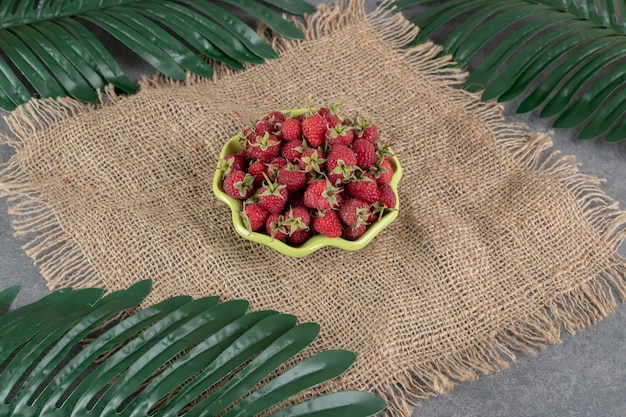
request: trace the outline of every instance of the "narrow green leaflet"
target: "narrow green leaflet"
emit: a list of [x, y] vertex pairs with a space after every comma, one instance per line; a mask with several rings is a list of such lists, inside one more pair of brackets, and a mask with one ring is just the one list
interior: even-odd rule
[[[284, 334], [265, 349], [255, 358], [246, 367], [212, 395], [210, 399], [205, 400], [188, 413], [189, 416], [209, 416], [217, 414], [249, 391], [264, 378], [268, 376], [281, 365], [300, 352], [316, 338], [319, 332], [319, 325], [312, 323], [306, 323], [294, 327]], [[244, 409], [248, 413], [257, 413], [266, 409], [261, 403], [250, 399], [250, 397], [259, 398], [258, 391], [237, 404], [235, 408]], [[238, 414], [232, 408], [225, 416]], [[253, 403], [258, 407], [253, 410], [249, 408]], [[267, 406], [273, 405], [275, 401], [271, 401]]]
[[[607, 35], [608, 30], [591, 27], [587, 30], [573, 27], [571, 37], [569, 30], [547, 39], [542, 39], [545, 44], [539, 43], [534, 47], [530, 46], [516, 58], [517, 62], [511, 62], [511, 67], [517, 66], [517, 71], [510, 71], [499, 79], [495, 79], [488, 88], [493, 88], [494, 94], [498, 94], [498, 101], [509, 101], [520, 95], [537, 77], [560, 57], [566, 55], [566, 53], [592, 39], [596, 39]], [[485, 89], [485, 99], [489, 99], [489, 92]]]
[[626, 139], [626, 119], [622, 119], [622, 121], [615, 126], [607, 135], [605, 139], [608, 142], [617, 142]]
[[[0, 31], [0, 42], [3, 51], [16, 66], [20, 68], [25, 78], [32, 86], [36, 92], [45, 97], [59, 97], [65, 94], [63, 89], [58, 83], [55, 78], [46, 76], [47, 68], [28, 47], [22, 40], [10, 31]], [[16, 106], [26, 102], [30, 99], [30, 94], [15, 89], [17, 93], [15, 102]], [[2, 82], [0, 87], [11, 87], [9, 82], [6, 83]], [[17, 77], [17, 74], [12, 74], [11, 77]]]
[[554, 127], [559, 128], [568, 128], [576, 126], [581, 123], [592, 113], [602, 106], [606, 99], [615, 91], [626, 84], [626, 64], [612, 70], [611, 73], [606, 75], [599, 80], [591, 87], [577, 100], [562, 113], [554, 122]]
[[0, 27], [6, 27], [15, 26], [28, 23], [33, 19], [36, 19], [39, 14], [35, 6], [39, 2], [36, 0], [20, 0], [16, 1], [11, 1], [4, 7], [11, 8], [4, 13], [5, 16]]
[[[0, 353], [0, 362], [7, 360], [14, 351], [24, 343], [28, 342], [31, 343], [31, 349], [21, 352], [24, 354], [32, 354], [35, 348], [33, 340], [39, 336], [46, 338], [50, 336], [46, 330], [53, 326], [59, 327], [61, 322], [58, 320], [65, 320], [69, 322], [68, 316], [77, 311], [83, 313], [89, 309], [102, 295], [102, 291], [97, 289], [85, 289], [73, 292], [64, 297], [61, 302], [50, 305], [42, 305], [37, 311], [32, 314], [25, 315], [19, 320], [15, 320], [15, 325], [9, 328], [12, 338], [3, 343], [3, 349]], [[5, 373], [0, 381], [0, 388], [6, 381], [6, 375]]]
[[[31, 96], [26, 87], [15, 75], [6, 61], [0, 57], [0, 77], [2, 77], [1, 85], [3, 90], [7, 92], [6, 102], [11, 104], [8, 106], [14, 106], [19, 105], [20, 101], [29, 100]], [[11, 58], [13, 50], [10, 44], [7, 48], [8, 50], [9, 58]], [[4, 41], [0, 36], [0, 42]], [[17, 57], [18, 61], [19, 57]]]
[[[624, 21], [624, 17], [626, 17], [626, 2], [622, 1], [623, 0], [619, 0], [615, 2], [617, 9], [611, 14], [612, 18], [612, 26], [618, 33], [622, 34], [626, 34], [626, 25]], [[622, 19], [618, 19], [618, 15], [622, 17]]]
[[[262, 64], [267, 59], [274, 59], [279, 56], [270, 45], [257, 35], [254, 29], [225, 8], [223, 3], [216, 3], [210, 0], [90, 0], [26, 0], [22, 1], [8, 0], [0, 3], [0, 47], [4, 53], [0, 60], [0, 108], [10, 111], [36, 97], [54, 98], [68, 95], [76, 99], [91, 103], [99, 103], [100, 96], [96, 91], [110, 84], [123, 93], [135, 93], [137, 84], [129, 79], [116, 61], [115, 52], [106, 49], [99, 30], [92, 30], [94, 24], [115, 38], [160, 73], [178, 80], [184, 79], [187, 71], [202, 77], [211, 77], [214, 69], [202, 58], [209, 58], [236, 69], [245, 69], [245, 63]], [[294, 39], [304, 39], [303, 33], [280, 13], [299, 15], [314, 12], [313, 6], [302, 0], [225, 0], [242, 11], [238, 13], [262, 21], [279, 34]]]
[[224, 415], [224, 417], [241, 417], [249, 413], [256, 414], [266, 410], [277, 400], [281, 401], [322, 382], [336, 377], [344, 373], [352, 364], [357, 356], [352, 352], [339, 350], [323, 352], [305, 360], [243, 399]]
[[40, 413], [42, 408], [46, 407], [43, 414], [53, 413], [60, 398], [66, 391], [83, 373], [91, 364], [99, 358], [103, 351], [108, 351], [115, 348], [119, 344], [136, 335], [182, 305], [191, 301], [191, 297], [185, 296], [178, 296], [166, 300], [160, 303], [147, 308], [125, 319], [99, 336], [63, 367], [46, 386], [33, 402], [31, 406]]
[[[344, 373], [354, 362], [357, 354], [342, 350], [321, 351], [302, 361], [293, 359], [314, 341], [321, 329], [314, 323], [297, 324], [297, 317], [272, 311], [247, 312], [249, 305], [245, 300], [220, 301], [219, 297], [192, 298], [187, 296], [175, 296], [143, 309], [138, 307], [150, 293], [151, 281], [147, 280], [103, 297], [103, 289], [58, 290], [32, 304], [0, 314], [0, 415], [27, 417], [71, 417], [226, 416], [253, 417], [264, 410], [273, 409], [283, 401], [304, 390], [323, 383]], [[283, 406], [272, 415], [293, 416], [372, 416], [385, 408], [385, 402], [371, 393], [346, 391], [321, 396], [295, 406]], [[0, 292], [0, 306], [7, 309], [17, 294], [17, 286]]]
[[[71, 348], [72, 344], [56, 344], [64, 335], [70, 332], [80, 321], [89, 309], [74, 310], [62, 317], [56, 316], [51, 320], [14, 355], [6, 370], [2, 375], [3, 383], [0, 388], [3, 392], [8, 391], [11, 387], [19, 389], [15, 394], [10, 393], [3, 401], [12, 403], [11, 408], [15, 414], [24, 416], [29, 415], [31, 410], [27, 403], [33, 394], [43, 382], [47, 372], [51, 372], [49, 366], [57, 357], [52, 359], [45, 352], [51, 345], [61, 349], [56, 351], [60, 356], [68, 352], [62, 348]], [[22, 363], [35, 364], [35, 369], [26, 369], [18, 365]]]
[[212, 75], [212, 70], [206, 62], [202, 60], [192, 51], [170, 34], [163, 28], [135, 11], [128, 8], [122, 8], [118, 9], [112, 8], [105, 13], [130, 27], [135, 28], [143, 35], [154, 45], [159, 47], [162, 51], [170, 57], [182, 68], [202, 76], [209, 77]]
[[[559, 23], [563, 21], [564, 17], [559, 13], [550, 13], [541, 14], [532, 20], [526, 21], [509, 36], [500, 43], [470, 75], [465, 83], [465, 87], [470, 91], [475, 92], [484, 88], [492, 77], [499, 69], [504, 68], [506, 62], [518, 49], [525, 47], [525, 40], [534, 34], [549, 30], [554, 27]], [[463, 50], [459, 48], [459, 54]], [[497, 36], [496, 33], [491, 36]]]
[[[213, 44], [218, 48], [226, 55], [238, 61], [249, 62], [256, 64], [261, 64], [265, 61], [259, 56], [254, 54], [241, 43], [238, 38], [231, 35], [223, 28], [211, 21], [191, 12], [184, 8], [166, 4], [162, 7], [157, 5], [149, 10], [140, 10], [141, 13], [162, 19], [167, 19], [167, 26], [171, 24], [171, 16], [175, 14], [183, 25], [185, 21], [192, 22], [192, 24], [187, 23], [185, 27], [179, 23], [176, 28], [181, 31], [177, 34], [184, 39], [188, 39], [194, 36], [194, 31], [197, 31], [205, 36], [206, 40], [211, 39]], [[163, 13], [158, 13], [159, 9]]]
[[140, 33], [136, 28], [127, 25], [117, 19], [102, 12], [89, 12], [83, 16], [83, 18], [101, 27], [127, 46], [147, 62], [153, 66], [160, 72], [169, 77], [180, 80], [185, 79], [185, 72], [176, 62], [173, 58], [155, 44], [147, 37]]
[[583, 66], [578, 69], [576, 73], [565, 82], [550, 99], [542, 109], [540, 117], [551, 117], [560, 113], [567, 107], [572, 100], [584, 87], [589, 79], [594, 75], [607, 68], [615, 61], [624, 56], [626, 52], [623, 45], [611, 49], [589, 61]]
[[[513, 12], [515, 17], [511, 19], [498, 19], [498, 22], [504, 22], [501, 24], [508, 25], [508, 20], [516, 20], [523, 16], [527, 16], [529, 11], [531, 11], [535, 8], [522, 1], [521, 2], [503, 3], [494, 5], [493, 7], [480, 9], [458, 25], [450, 36], [445, 41], [444, 46], [446, 53], [455, 53], [459, 46], [467, 42], [470, 35], [481, 48], [484, 44], [484, 40], [476, 41], [474, 37], [475, 35], [474, 31], [486, 20], [491, 18], [494, 14], [499, 13], [503, 10], [509, 13]], [[460, 59], [457, 54], [457, 61]]]
[[425, 39], [429, 36], [436, 30], [441, 27], [444, 23], [472, 10], [489, 5], [494, 5], [499, 0], [453, 0], [449, 6], [445, 7], [445, 3], [430, 19], [424, 19], [424, 17], [417, 17], [414, 22], [420, 27], [420, 31], [416, 39], [416, 43]]
[[142, 356], [147, 356], [151, 358], [149, 361], [137, 360], [124, 371], [109, 387], [106, 393], [99, 398], [92, 410], [100, 416], [115, 415], [118, 407], [147, 381], [153, 374], [173, 360], [190, 346], [194, 346], [228, 324], [245, 314], [248, 307], [248, 302], [239, 300], [222, 303], [207, 309], [183, 324], [179, 325], [168, 334], [163, 337], [168, 340], [175, 340], [176, 342], [151, 346], [150, 350], [146, 351]]
[[314, 399], [279, 411], [271, 414], [269, 417], [335, 417], [358, 416], [373, 416], [384, 410], [386, 407], [385, 403], [379, 398], [371, 394], [357, 391], [348, 391], [344, 392], [334, 393], [323, 397]]
[[86, 54], [86, 57], [102, 76], [106, 82], [116, 87], [129, 94], [136, 92], [137, 87], [124, 73], [108, 50], [101, 44], [95, 36], [82, 25], [70, 18], [63, 18], [56, 21], [64, 28], [79, 42], [83, 45], [84, 49], [82, 53]]
[[177, 388], [181, 381], [186, 381], [198, 374], [199, 370], [206, 368], [230, 345], [261, 320], [279, 313], [271, 311], [259, 311], [249, 313], [227, 325], [203, 341], [157, 376], [151, 380], [150, 384], [134, 397], [124, 410], [128, 412], [129, 417], [136, 417], [143, 416], [146, 410], [150, 410], [160, 401]]
[[[138, 305], [147, 295], [151, 288], [151, 282], [143, 281], [131, 286], [128, 290], [111, 293], [94, 304], [92, 310], [87, 314], [82, 314], [78, 311], [66, 316], [63, 325], [55, 326], [55, 330], [45, 335], [47, 340], [52, 341], [48, 345], [49, 349], [45, 350], [45, 354], [29, 372], [31, 373], [21, 382], [22, 386], [19, 394], [16, 398], [15, 411], [18, 415], [26, 415], [29, 398], [36, 393], [40, 386], [69, 352], [73, 347], [104, 322], [120, 312]], [[32, 356], [35, 354], [29, 349], [24, 349]], [[24, 361], [23, 363], [31, 364], [33, 361]], [[55, 337], [58, 333], [60, 338]]]
[[0, 311], [8, 309], [11, 305], [17, 296], [19, 292], [19, 286], [13, 286], [0, 291]]
[[[595, 20], [599, 20], [602, 26], [611, 27], [612, 23], [610, 15], [613, 10], [613, 4], [612, 0], [609, 1], [605, 0], [599, 0], [600, 7], [604, 12], [601, 14], [596, 6], [597, 4], [595, 0], [594, 1], [590, 8], [590, 19]], [[585, 4], [586, 0], [582, 0], [581, 3]]]
[[[537, 39], [520, 48], [521, 52], [511, 61], [507, 65], [508, 71], [503, 72], [493, 80], [489, 82], [483, 93], [482, 98], [485, 101], [498, 97], [511, 87], [518, 76], [541, 54], [543, 54], [552, 47], [555, 43], [560, 42], [567, 36], [572, 33], [579, 31], [578, 25], [568, 25], [560, 28], [560, 30], [548, 31]], [[579, 23], [589, 28], [593, 27], [590, 23], [583, 22]]]
[[466, 64], [479, 53], [486, 52], [486, 56], [470, 74], [463, 87], [473, 92], [482, 90], [482, 99], [486, 101], [496, 98], [502, 102], [524, 97], [516, 111], [523, 113], [538, 109], [539, 117], [554, 117], [553, 126], [567, 129], [584, 123], [579, 137], [584, 140], [605, 135], [606, 141], [621, 141], [620, 129], [626, 116], [622, 92], [626, 87], [626, 77], [621, 63], [626, 56], [626, 3], [622, 0], [518, 0], [506, 1], [474, 0], [450, 0], [438, 2], [427, 0], [396, 0], [388, 6], [405, 10], [415, 6], [421, 6], [413, 21], [422, 30], [409, 47], [424, 40], [440, 28], [455, 25], [443, 42], [446, 53], [450, 53], [456, 62]]
[[4, 3], [4, 7], [0, 7], [0, 22], [7, 22], [15, 6], [15, 4], [17, 0], [6, 0], [2, 3]]
[[[194, 47], [205, 56], [216, 60], [236, 69], [243, 69], [244, 67], [240, 62], [228, 55], [219, 48], [221, 42], [219, 36], [213, 36], [211, 25], [206, 23], [206, 19], [196, 15], [183, 8], [179, 8], [168, 4], [156, 4], [148, 10], [141, 10], [141, 12], [148, 17], [163, 19], [167, 18], [169, 27], [177, 33], [185, 36], [185, 41]], [[188, 14], [195, 16], [190, 20]], [[228, 45], [225, 49], [229, 50]]]
[[269, 8], [258, 2], [251, 0], [221, 0], [225, 3], [230, 4], [256, 17], [263, 22], [270, 28], [279, 34], [288, 38], [295, 39], [304, 39], [304, 36], [301, 31], [289, 22], [283, 19]]
[[[506, 4], [508, 9], [499, 15], [497, 19], [490, 19], [490, 25], [485, 24], [479, 27], [472, 33], [467, 35], [466, 41], [457, 44], [452, 52], [455, 56], [457, 61], [463, 63], [468, 61], [477, 51], [481, 49], [496, 36], [499, 32], [508, 28], [520, 21], [528, 21], [533, 18], [538, 17], [542, 18], [554, 10], [547, 8], [542, 8], [535, 5], [520, 5], [519, 7], [510, 7]], [[532, 20], [533, 25], [520, 30], [526, 31], [531, 30], [540, 30], [541, 20], [538, 20], [538, 25]], [[549, 17], [545, 23], [549, 25], [553, 23]], [[495, 8], [485, 9], [490, 11]], [[510, 5], [515, 6], [515, 4]]]
[[[133, 339], [112, 355], [99, 367], [93, 372], [81, 379], [80, 383], [66, 399], [63, 405], [71, 409], [77, 415], [84, 413], [99, 399], [99, 393], [110, 388], [110, 383], [116, 379], [131, 366], [139, 361], [147, 365], [154, 359], [153, 355], [159, 353], [158, 349], [169, 345], [167, 337], [180, 326], [184, 325], [206, 309], [210, 308], [217, 303], [217, 297], [210, 297], [196, 300], [182, 306], [148, 328], [137, 337]], [[167, 342], [159, 343], [160, 339]], [[154, 346], [157, 350], [152, 350]]]
[[33, 20], [28, 20], [22, 23], [33, 23], [42, 20], [51, 20], [64, 17], [76, 17], [90, 11], [101, 11], [112, 7], [129, 5], [144, 1], [142, 0], [76, 0], [72, 1], [62, 0], [61, 1], [55, 0], [53, 3], [49, 1], [45, 2], [40, 2], [38, 7], [39, 13], [34, 16], [29, 16]]
[[526, 113], [538, 107], [547, 99], [564, 77], [569, 77], [581, 64], [595, 59], [611, 48], [616, 46], [614, 39], [608, 38], [601, 38], [583, 46], [569, 56], [566, 61], [561, 63], [561, 72], [551, 72], [542, 81], [520, 104], [517, 109], [517, 113]]
[[[278, 58], [278, 54], [251, 28], [234, 15], [211, 3], [200, 0], [180, 0], [184, 3], [203, 13], [208, 17], [212, 19], [228, 31], [248, 48], [252, 52], [263, 58], [274, 59]], [[171, 9], [178, 9], [179, 7], [176, 3], [166, 3], [162, 5]], [[192, 13], [186, 8], [180, 7], [180, 13]]]
[[299, 15], [310, 14], [315, 12], [315, 7], [311, 4], [305, 1], [301, 0], [265, 0], [267, 3], [279, 8], [287, 12], [292, 14]]
[[64, 28], [56, 24], [45, 21], [40, 23], [36, 29], [54, 45], [63, 45], [66, 47], [60, 50], [63, 55], [76, 69], [80, 73], [93, 89], [98, 89], [104, 85], [104, 80], [98, 72], [90, 55], [84, 55], [84, 48], [83, 44], [79, 43], [77, 39], [69, 34]]
[[388, 6], [388, 8], [392, 8], [390, 7], [393, 6], [400, 10], [403, 9], [408, 8], [412, 6], [416, 6], [425, 4], [430, 3], [434, 3], [438, 1], [436, 0], [397, 0]]
[[607, 105], [603, 106], [601, 110], [595, 115], [593, 117], [580, 132], [578, 138], [581, 139], [590, 139], [605, 133], [622, 115], [626, 114], [626, 89], [623, 89], [615, 95]]
[[52, 41], [33, 28], [28, 26], [22, 26], [12, 30], [38, 57], [52, 73], [67, 92], [75, 98], [84, 101], [94, 103], [98, 102], [98, 97], [86, 80], [76, 69], [73, 64], [69, 61]]
[[266, 348], [296, 324], [296, 317], [288, 315], [277, 315], [264, 319], [258, 323], [230, 345], [192, 382], [187, 385], [162, 408], [155, 416], [162, 417], [174, 417], [204, 391], [208, 387], [213, 386], [229, 374], [233, 369], [238, 367]]
[[11, 69], [3, 59], [0, 59], [0, 104], [3, 108], [12, 109], [16, 108], [19, 104], [19, 101], [16, 101], [15, 95], [18, 95], [17, 99], [28, 100], [30, 95], [27, 89], [19, 79], [15, 77]]
[[32, 314], [36, 314], [39, 310], [48, 306], [53, 305], [66, 299], [73, 291], [69, 288], [65, 288], [63, 289], [55, 290], [45, 296], [36, 303], [27, 305], [0, 315], [0, 337], [6, 338], [7, 333], [18, 327], [21, 321], [25, 319]]

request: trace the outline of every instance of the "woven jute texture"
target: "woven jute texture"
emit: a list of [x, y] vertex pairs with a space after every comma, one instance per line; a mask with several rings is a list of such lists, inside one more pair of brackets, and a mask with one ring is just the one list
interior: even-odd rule
[[[408, 416], [419, 401], [447, 390], [453, 385], [502, 368], [515, 359], [515, 354], [558, 342], [562, 330], [574, 332], [606, 316], [626, 293], [625, 263], [616, 250], [623, 240], [625, 215], [599, 188], [600, 180], [582, 174], [574, 160], [551, 151], [550, 138], [504, 122], [500, 105], [484, 102], [457, 87], [465, 75], [431, 43], [403, 49], [418, 30], [397, 13], [378, 10], [367, 14], [359, 1], [330, 8], [324, 7], [301, 23], [308, 40], [299, 42], [270, 38], [281, 58], [237, 73], [219, 67], [213, 81], [193, 78], [178, 83], [158, 78], [144, 81], [140, 93], [129, 97], [108, 96], [105, 104], [93, 107], [70, 100], [34, 101], [7, 118], [13, 133], [3, 139], [15, 148], [15, 155], [4, 165], [0, 178], [3, 194], [9, 198], [16, 233], [28, 241], [25, 248], [51, 286], [102, 286], [111, 292], [148, 277], [155, 281], [149, 304], [176, 294], [248, 299], [253, 310], [273, 309], [319, 323], [323, 330], [313, 349], [346, 348], [359, 354], [353, 369], [323, 389], [364, 389], [381, 395], [389, 402], [388, 414]], [[293, 259], [239, 237], [232, 227], [229, 209], [212, 195], [211, 182], [221, 147], [243, 124], [272, 110], [302, 107], [305, 97], [313, 106], [347, 100], [341, 111], [361, 115], [378, 123], [382, 136], [391, 141], [405, 172], [399, 188], [401, 210], [397, 219], [363, 250], [351, 253], [328, 247], [302, 259]]]

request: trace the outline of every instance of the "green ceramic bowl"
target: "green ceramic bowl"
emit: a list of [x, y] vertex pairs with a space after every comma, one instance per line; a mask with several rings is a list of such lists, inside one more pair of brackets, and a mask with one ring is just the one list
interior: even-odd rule
[[[304, 257], [323, 247], [332, 246], [349, 251], [355, 251], [361, 249], [371, 242], [374, 237], [395, 220], [398, 215], [399, 207], [399, 199], [397, 187], [402, 175], [402, 169], [397, 159], [394, 155], [390, 160], [394, 173], [390, 184], [396, 196], [396, 205], [395, 210], [389, 211], [378, 220], [370, 225], [365, 233], [359, 239], [352, 241], [339, 237], [331, 238], [320, 235], [315, 235], [299, 246], [295, 247], [263, 233], [249, 231], [245, 226], [240, 213], [243, 209], [242, 201], [234, 198], [225, 193], [222, 186], [223, 171], [218, 168], [215, 173], [212, 186], [215, 196], [230, 207], [233, 224], [236, 231], [244, 238], [270, 247], [285, 255], [296, 258]], [[236, 153], [243, 150], [235, 135], [226, 142], [220, 153], [220, 160], [230, 153]], [[307, 109], [284, 111], [292, 115], [303, 114]]]

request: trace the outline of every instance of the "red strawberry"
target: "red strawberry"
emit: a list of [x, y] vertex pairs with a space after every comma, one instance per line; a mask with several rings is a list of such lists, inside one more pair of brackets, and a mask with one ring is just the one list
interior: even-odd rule
[[349, 240], [356, 240], [362, 236], [366, 231], [367, 229], [367, 225], [363, 224], [360, 225], [355, 227], [351, 226], [348, 226], [343, 229], [343, 237]]
[[378, 156], [379, 160], [383, 159], [387, 159], [388, 157], [393, 156], [393, 152], [390, 144], [381, 139], [379, 139], [375, 144], [377, 156]]
[[357, 116], [356, 123], [356, 127], [358, 130], [358, 138], [361, 138], [367, 140], [372, 143], [376, 143], [379, 137], [378, 127], [369, 121]]
[[293, 208], [292, 206], [284, 215], [284, 223], [288, 232], [288, 235], [293, 235], [297, 230], [302, 229], [308, 230], [311, 222], [311, 218], [309, 212], [306, 208], [300, 207]]
[[259, 205], [270, 213], [278, 213], [282, 212], [287, 201], [288, 197], [288, 192], [285, 186], [277, 184], [266, 177], [266, 180], [261, 187], [258, 194], [259, 198]]
[[319, 173], [323, 173], [324, 164], [326, 161], [325, 156], [321, 150], [313, 148], [309, 148], [303, 152], [301, 157], [299, 163], [300, 168], [306, 172], [310, 172], [314, 171]]
[[337, 214], [334, 210], [328, 210], [324, 211], [319, 211], [312, 221], [312, 227], [316, 232], [328, 237], [338, 237], [342, 235], [342, 230], [341, 223]]
[[354, 174], [356, 169], [358, 168], [356, 164], [356, 156], [352, 150], [347, 146], [338, 144], [332, 147], [326, 162], [326, 169], [328, 174], [328, 178], [333, 185], [337, 186], [350, 179]]
[[334, 186], [327, 179], [320, 179], [312, 182], [306, 189], [304, 195], [304, 203], [307, 207], [321, 210], [336, 209], [341, 205], [342, 201], [341, 194], [342, 190]]
[[223, 178], [227, 175], [232, 171], [238, 170], [246, 172], [248, 164], [245, 152], [243, 151], [233, 154], [229, 154], [219, 161], [219, 167], [223, 172]]
[[280, 154], [280, 141], [277, 137], [266, 132], [262, 135], [257, 135], [253, 141], [249, 141], [246, 150], [250, 159], [257, 160], [261, 160], [265, 162], [270, 162]]
[[306, 141], [297, 139], [298, 140], [291, 140], [283, 144], [281, 151], [281, 155], [286, 158], [289, 162], [296, 163], [300, 160], [302, 154], [307, 148]]
[[267, 218], [265, 226], [267, 234], [273, 238], [281, 241], [285, 240], [287, 236], [287, 232], [286, 228], [283, 223], [284, 219], [282, 215], [277, 213], [270, 213]]
[[358, 139], [353, 142], [352, 148], [356, 155], [357, 159], [357, 165], [362, 169], [366, 170], [370, 169], [373, 165], [377, 163], [379, 158], [377, 152], [376, 146], [372, 143], [364, 139]]
[[372, 204], [380, 199], [380, 194], [377, 183], [372, 174], [366, 172], [357, 178], [347, 183], [346, 190], [351, 196], [361, 200], [368, 204]]
[[277, 180], [277, 176], [279, 171], [283, 168], [286, 167], [289, 162], [283, 157], [277, 157], [272, 160], [268, 165], [267, 174], [270, 179], [274, 181]]
[[238, 199], [244, 200], [250, 197], [254, 192], [254, 186], [253, 188], [254, 178], [250, 175], [237, 169], [226, 176], [223, 182], [224, 191], [231, 196]]
[[396, 201], [396, 196], [391, 186], [387, 184], [384, 184], [379, 186], [380, 199], [379, 200], [382, 205], [389, 209], [395, 209], [397, 200]]
[[370, 214], [367, 220], [367, 223], [371, 225], [372, 224], [378, 220], [384, 213], [384, 209], [381, 210], [382, 206], [381, 202], [377, 202], [371, 205], [370, 206]]
[[388, 158], [384, 158], [378, 163], [371, 167], [370, 171], [373, 175], [379, 185], [385, 184], [389, 184], [391, 181], [394, 173], [390, 162]]
[[277, 175], [278, 183], [286, 186], [287, 190], [291, 193], [299, 190], [305, 187], [307, 180], [305, 172], [301, 171], [299, 167], [289, 164], [279, 170]]
[[254, 132], [254, 137], [258, 136], [262, 136], [266, 133], [271, 134], [273, 133], [273, 125], [267, 120], [260, 120], [256, 122]]
[[308, 143], [313, 147], [318, 147], [323, 145], [324, 143], [326, 131], [327, 131], [326, 120], [322, 115], [318, 114], [314, 114], [306, 119], [302, 122], [302, 132]]
[[282, 124], [281, 132], [282, 136], [285, 141], [300, 140], [300, 136], [302, 133], [302, 128], [300, 120], [290, 118], [285, 120]]
[[309, 226], [311, 221], [311, 217], [309, 211], [306, 207], [300, 206], [302, 207], [294, 207], [290, 208], [287, 214], [290, 217], [300, 219], [304, 225], [308, 227]]
[[248, 173], [254, 177], [254, 184], [257, 188], [262, 184], [268, 172], [268, 168], [266, 163], [260, 160], [257, 160], [249, 165]]
[[378, 140], [379, 136], [379, 132], [377, 126], [372, 124], [371, 126], [365, 128], [361, 133], [360, 137], [372, 143], [374, 143]]
[[312, 233], [310, 229], [299, 229], [294, 232], [294, 233], [287, 236], [287, 239], [290, 244], [294, 246], [297, 246], [305, 242], [311, 237]]
[[303, 189], [293, 193], [290, 193], [289, 198], [289, 203], [292, 208], [301, 207], [306, 207], [304, 203], [304, 193]]
[[327, 129], [332, 129], [336, 127], [342, 123], [341, 119], [335, 114], [326, 114], [328, 115], [324, 115], [326, 122]]
[[333, 106], [329, 106], [325, 107], [322, 107], [318, 109], [316, 113], [325, 117], [326, 117], [333, 114], [333, 110], [331, 107]]
[[345, 201], [339, 211], [339, 215], [342, 221], [348, 226], [356, 227], [362, 225], [367, 225], [370, 214], [370, 209], [369, 204], [361, 200], [354, 198]]
[[328, 130], [326, 134], [326, 139], [328, 143], [331, 147], [337, 144], [341, 144], [349, 146], [353, 143], [354, 137], [354, 130], [340, 123], [334, 127]]
[[263, 227], [264, 227], [269, 213], [258, 204], [246, 204], [242, 213], [242, 219], [247, 229], [251, 231], [257, 231]]
[[247, 143], [248, 140], [252, 140], [255, 136], [254, 131], [251, 127], [247, 127], [245, 128], [244, 128], [236, 134], [238, 144], [239, 143], [244, 148], [243, 150], [245, 151], [245, 147]]
[[277, 124], [281, 124], [286, 120], [285, 116], [282, 112], [278, 111], [273, 111], [266, 115], [263, 119], [263, 121], [267, 121], [275, 130]]
[[324, 117], [333, 116], [337, 116], [339, 112], [340, 107], [346, 102], [344, 101], [336, 105], [332, 104], [328, 104], [327, 106], [319, 108], [317, 111], [317, 113], [324, 116]]

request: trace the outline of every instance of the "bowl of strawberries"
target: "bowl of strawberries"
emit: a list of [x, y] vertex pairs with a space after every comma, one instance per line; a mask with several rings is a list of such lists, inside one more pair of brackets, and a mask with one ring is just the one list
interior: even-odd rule
[[338, 107], [330, 105], [316, 109], [306, 108], [282, 111], [273, 111], [247, 126], [227, 141], [223, 147], [213, 181], [213, 193], [230, 207], [233, 225], [238, 234], [247, 239], [270, 247], [290, 257], [304, 257], [323, 247], [331, 246], [351, 251], [362, 249], [397, 217], [399, 208], [398, 184], [402, 175], [402, 169], [387, 140], [381, 137], [377, 125], [359, 116], [349, 117], [340, 114]]

